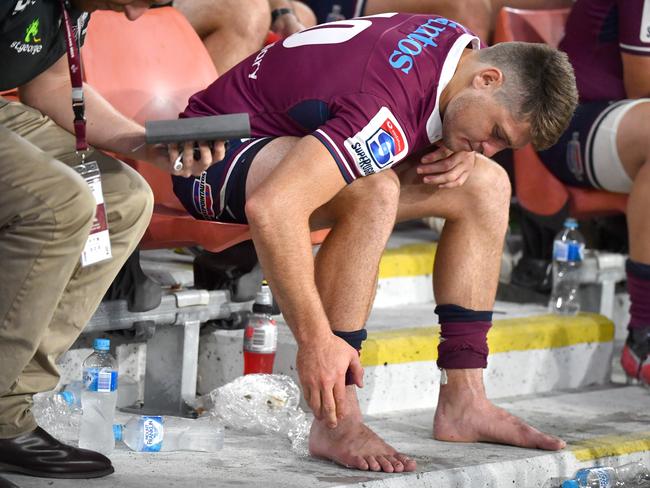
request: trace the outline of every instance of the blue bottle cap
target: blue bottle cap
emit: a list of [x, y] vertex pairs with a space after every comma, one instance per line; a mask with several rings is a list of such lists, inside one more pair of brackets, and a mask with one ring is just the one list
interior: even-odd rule
[[564, 225], [566, 228], [573, 229], [577, 229], [578, 227], [578, 223], [576, 219], [572, 218], [567, 218], [564, 223]]
[[122, 441], [123, 433], [123, 426], [119, 424], [114, 424], [113, 427], [113, 431], [114, 437], [116, 441]]
[[74, 396], [72, 392], [66, 390], [66, 391], [59, 392], [59, 394], [69, 406], [74, 404]]
[[567, 480], [562, 483], [561, 488], [580, 488], [580, 486], [577, 480], [573, 479], [569, 480]]
[[96, 338], [93, 343], [93, 347], [95, 350], [102, 351], [109, 351], [110, 349], [110, 339]]

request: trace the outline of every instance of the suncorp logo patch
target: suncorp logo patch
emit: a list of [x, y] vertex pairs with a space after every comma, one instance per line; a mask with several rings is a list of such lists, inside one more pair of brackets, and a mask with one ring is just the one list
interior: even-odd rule
[[361, 174], [368, 175], [376, 173], [391, 166], [405, 157], [408, 152], [408, 143], [403, 130], [394, 116], [387, 107], [382, 107], [366, 126], [354, 136], [345, 141], [344, 146], [353, 159]]
[[438, 18], [430, 19], [425, 23], [420, 25], [417, 29], [398, 42], [396, 48], [389, 57], [389, 63], [394, 69], [398, 69], [408, 75], [414, 64], [414, 58], [421, 54], [426, 47], [430, 46], [435, 48], [439, 45], [433, 40], [436, 38], [449, 27], [453, 29], [459, 25], [445, 18], [439, 17]]

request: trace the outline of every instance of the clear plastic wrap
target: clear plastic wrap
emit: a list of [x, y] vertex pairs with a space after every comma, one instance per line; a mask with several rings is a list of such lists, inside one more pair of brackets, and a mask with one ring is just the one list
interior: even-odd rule
[[57, 439], [66, 443], [73, 442], [77, 443], [79, 439], [79, 432], [81, 417], [81, 408], [69, 403], [56, 391], [34, 394], [32, 411], [39, 426]]
[[300, 390], [294, 381], [286, 375], [250, 374], [241, 377], [213, 391], [199, 400], [200, 406], [221, 419], [228, 428], [256, 433], [276, 434], [290, 439], [294, 452], [300, 455], [308, 456], [308, 441], [310, 422], [299, 405], [300, 399]]

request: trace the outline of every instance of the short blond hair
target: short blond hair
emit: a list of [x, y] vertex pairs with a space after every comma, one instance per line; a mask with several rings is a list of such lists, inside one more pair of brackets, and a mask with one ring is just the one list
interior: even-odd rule
[[482, 63], [494, 65], [502, 71], [505, 79], [503, 85], [495, 95], [511, 112], [516, 119], [529, 121], [531, 128], [532, 145], [539, 150], [545, 149], [555, 144], [570, 122], [578, 102], [578, 95], [574, 71], [566, 54], [545, 44], [518, 42], [505, 42], [480, 50], [479, 59]]

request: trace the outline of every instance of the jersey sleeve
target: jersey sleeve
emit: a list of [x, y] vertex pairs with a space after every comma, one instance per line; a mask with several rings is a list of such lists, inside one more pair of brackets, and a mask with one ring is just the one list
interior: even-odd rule
[[346, 182], [350, 183], [359, 177], [370, 175], [392, 167], [409, 154], [415, 132], [401, 120], [393, 109], [381, 99], [372, 95], [355, 93], [351, 95], [336, 98], [331, 109], [332, 117], [312, 134], [324, 144], [335, 160]]
[[650, 56], [650, 1], [644, 0], [618, 0], [617, 4], [619, 12], [619, 45], [621, 51], [629, 54], [638, 55]]

